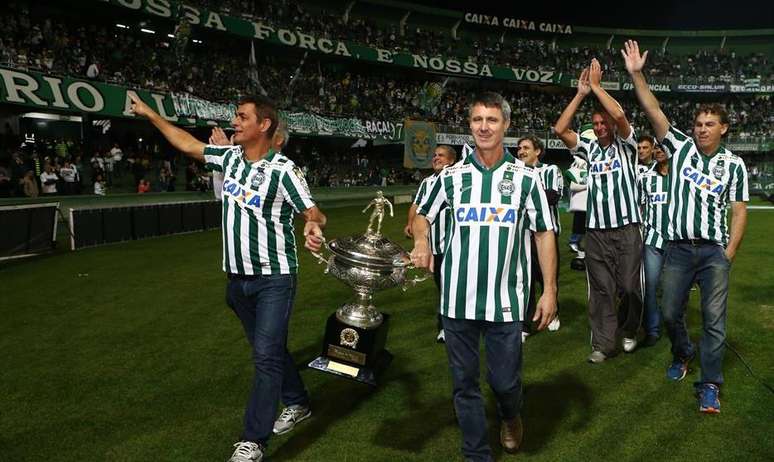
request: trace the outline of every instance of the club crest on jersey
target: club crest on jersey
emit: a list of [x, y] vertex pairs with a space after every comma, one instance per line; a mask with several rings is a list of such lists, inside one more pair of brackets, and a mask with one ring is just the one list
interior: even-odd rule
[[266, 176], [264, 172], [262, 170], [258, 170], [251, 180], [251, 186], [256, 189], [260, 187], [260, 185], [264, 183]]
[[716, 179], [721, 179], [726, 171], [722, 165], [717, 165], [713, 168], [712, 172]]
[[515, 208], [509, 207], [473, 206], [461, 206], [456, 208], [455, 215], [456, 221], [461, 224], [491, 224], [496, 223], [511, 224], [515, 224], [516, 220], [516, 212]]
[[236, 201], [251, 207], [261, 207], [261, 197], [253, 191], [244, 188], [237, 183], [231, 180], [226, 180], [223, 184], [223, 195], [231, 197]]
[[589, 166], [589, 173], [593, 175], [608, 174], [617, 171], [621, 170], [621, 162], [617, 157], [612, 159], [599, 161], [592, 161]]
[[724, 187], [720, 180], [712, 178], [709, 176], [690, 166], [687, 166], [682, 169], [681, 174], [683, 179], [690, 182], [693, 186], [710, 194], [714, 195], [718, 195], [722, 193], [724, 189]]
[[507, 196], [511, 196], [515, 190], [515, 186], [512, 180], [506, 179], [502, 179], [498, 184], [498, 190], [502, 195]]

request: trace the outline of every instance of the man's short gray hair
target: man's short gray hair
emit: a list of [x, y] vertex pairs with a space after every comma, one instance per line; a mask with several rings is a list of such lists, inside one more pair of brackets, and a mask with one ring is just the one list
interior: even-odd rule
[[501, 112], [505, 121], [510, 121], [511, 113], [511, 108], [508, 102], [499, 93], [491, 92], [483, 92], [474, 97], [469, 106], [469, 118], [472, 114], [473, 106], [480, 105], [489, 108], [495, 107], [501, 110]]

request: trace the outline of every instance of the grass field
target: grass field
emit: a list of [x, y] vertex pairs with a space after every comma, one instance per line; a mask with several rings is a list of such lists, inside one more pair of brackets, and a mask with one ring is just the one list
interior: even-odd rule
[[[0, 269], [4, 290], [1, 298], [0, 461], [224, 461], [240, 432], [243, 407], [251, 380], [251, 361], [239, 322], [224, 303], [225, 278], [220, 269], [220, 232], [212, 231], [133, 242], [6, 263]], [[698, 370], [679, 383], [668, 383], [663, 374], [670, 359], [668, 341], [594, 366], [583, 362], [589, 351], [584, 274], [570, 270], [565, 234], [562, 238], [560, 290], [561, 331], [534, 335], [525, 343], [525, 439], [522, 452], [514, 457], [498, 451], [494, 402], [485, 384], [491, 437], [497, 460], [624, 460], [773, 460], [774, 395], [756, 380], [733, 352], [727, 351], [721, 415], [699, 415], [691, 390]], [[307, 369], [301, 372], [313, 399], [313, 418], [270, 442], [270, 461], [459, 461], [460, 436], [453, 417], [450, 379], [443, 347], [435, 343], [435, 289], [430, 281], [406, 293], [396, 289], [377, 294], [376, 305], [393, 316], [387, 345], [396, 357], [377, 389]], [[751, 210], [746, 238], [733, 266], [728, 315], [728, 341], [763, 380], [774, 383], [774, 277], [774, 210]], [[325, 318], [352, 293], [302, 252], [300, 287], [291, 323], [290, 348], [298, 363], [305, 363], [319, 354]], [[363, 232], [367, 217], [359, 213], [362, 206], [329, 210], [328, 237]], [[411, 242], [401, 236], [406, 205], [396, 207], [396, 219], [385, 219], [385, 233], [408, 248]], [[695, 294], [690, 303], [689, 325], [694, 338], [700, 325]]]

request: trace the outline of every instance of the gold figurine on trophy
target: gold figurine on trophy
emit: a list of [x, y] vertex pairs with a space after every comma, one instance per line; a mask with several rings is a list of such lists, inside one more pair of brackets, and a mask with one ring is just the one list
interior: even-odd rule
[[[385, 205], [389, 207], [390, 213], [390, 217], [394, 217], [392, 203], [386, 198], [384, 196], [382, 191], [377, 191], [376, 196], [361, 213], [365, 213], [373, 205], [373, 209], [366, 232], [366, 236], [381, 237], [381, 227], [385, 210]], [[374, 221], [377, 221], [376, 231], [374, 231]]]

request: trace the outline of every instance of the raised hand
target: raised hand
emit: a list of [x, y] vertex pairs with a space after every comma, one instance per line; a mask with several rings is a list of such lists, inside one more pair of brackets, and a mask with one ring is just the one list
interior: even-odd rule
[[577, 90], [579, 95], [584, 96], [588, 95], [591, 91], [591, 87], [589, 83], [589, 68], [584, 68], [580, 75], [578, 79]]
[[231, 144], [229, 139], [226, 135], [224, 131], [219, 127], [214, 127], [209, 138], [209, 143], [213, 145], [223, 146]]
[[137, 116], [147, 117], [155, 112], [135, 94], [129, 91], [128, 95], [132, 102], [130, 109], [130, 111]]
[[624, 50], [620, 50], [624, 59], [626, 68], [630, 74], [642, 71], [648, 54], [648, 50], [641, 54], [637, 42], [633, 40], [629, 40], [624, 43]]
[[595, 57], [591, 62], [589, 69], [589, 73], [588, 76], [591, 87], [599, 87], [601, 84], [602, 71], [601, 66], [598, 60]]

